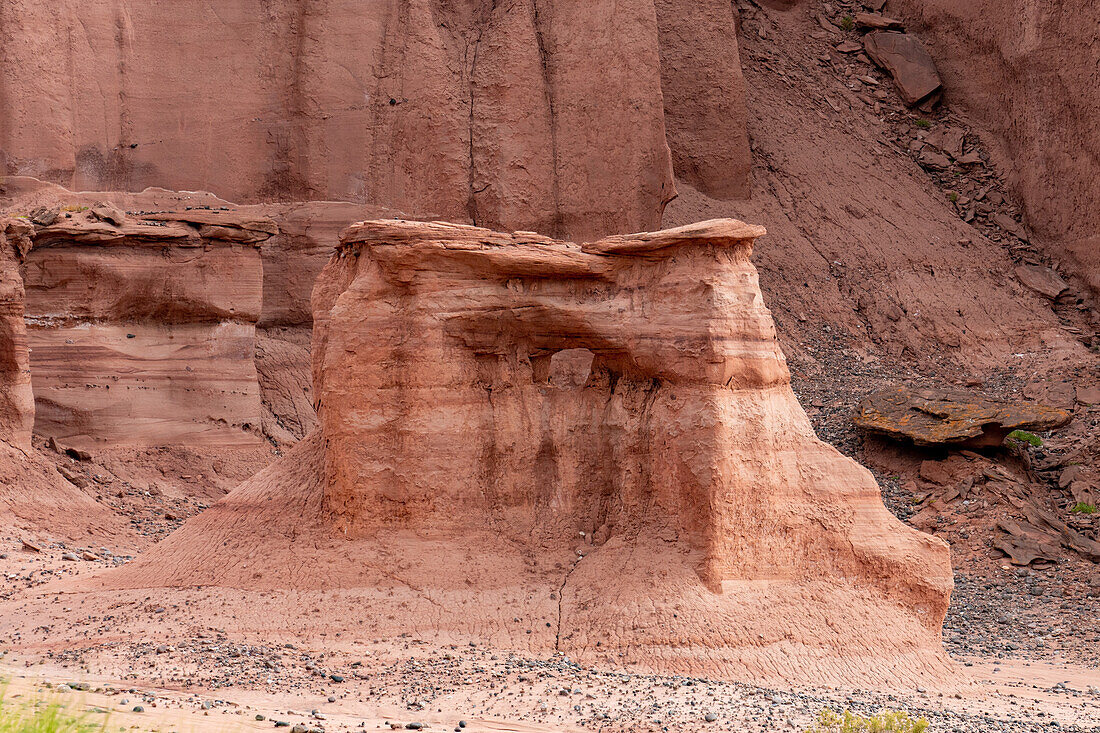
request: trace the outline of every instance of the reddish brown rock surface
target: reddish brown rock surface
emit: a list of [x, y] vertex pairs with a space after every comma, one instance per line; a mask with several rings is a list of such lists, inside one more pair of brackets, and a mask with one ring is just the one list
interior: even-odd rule
[[951, 584], [946, 546], [901, 524], [886, 511], [870, 474], [817, 439], [797, 401], [749, 260], [752, 240], [764, 230], [735, 221], [715, 221], [677, 230], [611, 238], [584, 245], [455, 225], [373, 222], [353, 227], [317, 285], [314, 366], [322, 429], [125, 570], [81, 586], [89, 603], [142, 602], [154, 585], [179, 587], [195, 612], [237, 631], [262, 628], [276, 636], [315, 627], [306, 598], [325, 604], [325, 630], [356, 639], [392, 636], [415, 625], [421, 638], [541, 653], [558, 650], [583, 663], [783, 681], [829, 682], [945, 680], [956, 673], [939, 646], [939, 630]]
[[744, 199], [750, 195], [752, 162], [747, 125], [746, 92], [738, 48], [736, 12], [731, 4], [722, 0], [656, 0], [662, 70], [662, 89], [665, 112], [665, 124], [676, 176], [710, 196], [720, 199]]
[[82, 448], [98, 445], [257, 444], [261, 418], [259, 386], [253, 359], [255, 328], [262, 305], [262, 272], [259, 245], [276, 231], [273, 221], [223, 210], [197, 210], [128, 216], [115, 209], [106, 214], [116, 221], [102, 220], [95, 209], [63, 213], [50, 226], [36, 227], [24, 267], [32, 376], [37, 410], [35, 432]]
[[336, 199], [380, 204], [411, 212], [581, 237], [659, 227], [663, 206], [674, 194], [661, 82], [674, 93], [670, 140], [678, 165], [726, 196], [747, 191], [748, 155], [743, 92], [729, 5], [643, 0], [588, 3], [536, 0], [509, 3], [383, 2], [365, 6], [349, 1], [306, 7], [291, 1], [232, 0], [213, 7], [199, 0], [137, 5], [110, 0], [53, 3], [4, 0], [0, 5], [0, 95], [7, 113], [0, 127], [0, 162], [8, 175], [31, 175], [76, 189], [139, 190], [152, 185], [185, 190], [209, 190], [237, 202]]
[[964, 104], [977, 123], [994, 134], [990, 138], [993, 156], [1022, 200], [1030, 227], [1050, 242], [1054, 251], [1072, 256], [1096, 292], [1100, 292], [1100, 241], [1095, 233], [1100, 225], [1100, 129], [1100, 70], [1096, 63], [1096, 29], [1100, 23], [1100, 4], [1087, 0], [1052, 3], [1035, 0], [978, 0], [969, 3], [952, 0], [892, 0], [892, 12], [911, 20], [910, 27], [926, 41], [944, 78], [950, 98]]
[[26, 328], [24, 317], [25, 298], [21, 267], [24, 258], [31, 245], [33, 226], [24, 220], [0, 217], [0, 440], [21, 448], [29, 448], [34, 421], [34, 405]]
[[31, 246], [34, 227], [25, 220], [0, 217], [0, 527], [6, 532], [19, 532], [23, 538], [44, 536], [79, 541], [94, 537], [97, 542], [122, 540], [124, 534], [122, 521], [60, 474], [31, 444], [35, 413], [27, 335], [24, 319], [24, 290], [20, 267]]

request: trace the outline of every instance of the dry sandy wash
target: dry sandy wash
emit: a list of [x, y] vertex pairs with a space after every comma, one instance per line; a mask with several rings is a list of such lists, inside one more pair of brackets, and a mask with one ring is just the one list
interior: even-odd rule
[[716, 220], [657, 233], [615, 236], [580, 246], [524, 232], [505, 234], [457, 224], [374, 221], [350, 227], [316, 286], [313, 370], [321, 427], [281, 459], [131, 564], [87, 580], [59, 582], [0, 608], [0, 633], [31, 644], [98, 643], [140, 631], [147, 641], [178, 638], [196, 623], [267, 641], [338, 635], [344, 643], [410, 634], [438, 645], [472, 642], [527, 654], [564, 653], [581, 664], [784, 683], [888, 685], [949, 683], [958, 673], [939, 642], [952, 582], [947, 544], [904, 525], [886, 510], [870, 473], [816, 438], [790, 387], [788, 372], [750, 260], [753, 240], [765, 230], [733, 220]]

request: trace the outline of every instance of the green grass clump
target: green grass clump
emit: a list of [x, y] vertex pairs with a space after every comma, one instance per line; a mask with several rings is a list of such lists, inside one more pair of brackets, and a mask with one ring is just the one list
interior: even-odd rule
[[885, 710], [877, 715], [867, 716], [859, 715], [846, 710], [841, 714], [829, 709], [821, 711], [814, 726], [807, 733], [922, 733], [928, 729], [929, 723], [924, 718], [912, 719], [906, 712]]
[[1083, 502], [1078, 502], [1069, 510], [1073, 513], [1082, 514], [1095, 514], [1097, 510], [1096, 505]]
[[914, 124], [918, 127], [923, 129], [927, 129], [931, 127], [931, 120], [920, 118], [915, 120]]
[[97, 724], [93, 722], [85, 715], [77, 715], [59, 703], [41, 701], [32, 705], [19, 706], [11, 704], [0, 696], [0, 733], [105, 733], [107, 725], [106, 719]]
[[1027, 443], [1034, 447], [1041, 447], [1043, 443], [1042, 439], [1038, 436], [1029, 432], [1021, 430], [1015, 430], [1008, 434], [1007, 439], [1012, 439]]
[[849, 15], [846, 15], [841, 18], [840, 23], [841, 28], [847, 31], [852, 31], [855, 27], [855, 21], [853, 16]]

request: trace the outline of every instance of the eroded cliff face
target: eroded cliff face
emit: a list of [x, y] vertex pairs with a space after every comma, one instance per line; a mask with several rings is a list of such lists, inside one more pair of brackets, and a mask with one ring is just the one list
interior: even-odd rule
[[25, 295], [20, 266], [31, 245], [32, 226], [24, 220], [0, 217], [0, 440], [23, 449], [30, 448], [35, 411], [31, 382], [28, 345], [24, 314]]
[[134, 217], [106, 206], [83, 211], [48, 214], [57, 220], [33, 229], [33, 247], [23, 264], [34, 396], [37, 404], [36, 433], [79, 446], [126, 445], [246, 445], [258, 443], [261, 418], [259, 387], [253, 359], [255, 328], [262, 305], [262, 273], [259, 245], [276, 231], [271, 220], [241, 216], [239, 212], [212, 210], [144, 214]]
[[914, 27], [929, 45], [942, 72], [949, 97], [964, 104], [977, 123], [994, 134], [989, 141], [994, 159], [1018, 194], [1026, 210], [1028, 225], [1052, 245], [1052, 253], [1073, 257], [1095, 292], [1100, 292], [1100, 240], [1095, 233], [1100, 224], [1100, 66], [1097, 61], [1100, 56], [1096, 30], [1100, 23], [1100, 5], [1090, 0], [1028, 0], [957, 2], [950, 0], [891, 0], [891, 11], [915, 22]]
[[[584, 3], [538, 0], [444, 2], [436, 0], [302, 2], [286, 0], [234, 0], [213, 5], [197, 0], [153, 4], [123, 0], [39, 2], [0, 1], [0, 99], [8, 111], [0, 121], [0, 162], [8, 175], [31, 175], [77, 189], [136, 191], [152, 185], [179, 190], [209, 190], [237, 202], [338, 199], [387, 205], [416, 215], [431, 212], [450, 219], [585, 238], [613, 232], [655, 229], [674, 190], [662, 92], [695, 77], [715, 83], [683, 87], [670, 120], [677, 167], [713, 184], [714, 191], [738, 196], [747, 190], [748, 163], [739, 68], [729, 9], [680, 14], [693, 3], [648, 0]], [[708, 33], [707, 55], [696, 55], [687, 24]]]
[[[446, 643], [470, 640], [531, 653], [563, 652], [576, 661], [672, 672], [820, 683], [946, 679], [956, 673], [938, 643], [951, 583], [947, 545], [903, 525], [886, 511], [870, 473], [817, 439], [796, 400], [749, 255], [761, 228], [726, 219], [650, 234], [618, 236], [580, 245], [524, 233], [504, 234], [456, 224], [377, 221], [351, 227], [315, 289], [314, 383], [321, 428], [277, 462], [98, 588], [128, 594], [155, 584], [233, 589], [193, 596], [204, 612], [233, 615], [235, 629], [317, 623], [292, 614], [258, 615], [241, 605], [277, 603], [281, 592], [326, 597], [325, 628], [355, 639], [390, 636], [414, 626], [423, 639]], [[264, 557], [255, 571], [229, 559]]]

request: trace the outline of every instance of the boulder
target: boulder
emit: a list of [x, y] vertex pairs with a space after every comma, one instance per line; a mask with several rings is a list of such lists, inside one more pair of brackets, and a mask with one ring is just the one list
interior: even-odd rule
[[1069, 284], [1050, 268], [1036, 265], [1020, 265], [1015, 270], [1016, 275], [1020, 282], [1030, 289], [1050, 299], [1055, 299], [1068, 289]]
[[1046, 431], [1067, 425], [1072, 417], [1068, 411], [1033, 403], [1007, 402], [974, 395], [934, 389], [911, 389], [901, 386], [874, 393], [861, 402], [854, 416], [855, 425], [866, 431], [920, 446], [976, 447], [1001, 445], [1008, 434], [1015, 430]]
[[915, 37], [909, 34], [891, 31], [876, 31], [866, 35], [863, 40], [865, 50], [875, 63], [888, 71], [893, 78], [900, 94], [905, 103], [911, 106], [919, 104], [941, 90], [942, 83], [934, 62], [922, 43]]
[[904, 30], [904, 25], [900, 20], [875, 13], [857, 12], [853, 18], [857, 26], [863, 28], [868, 28], [880, 30]]

